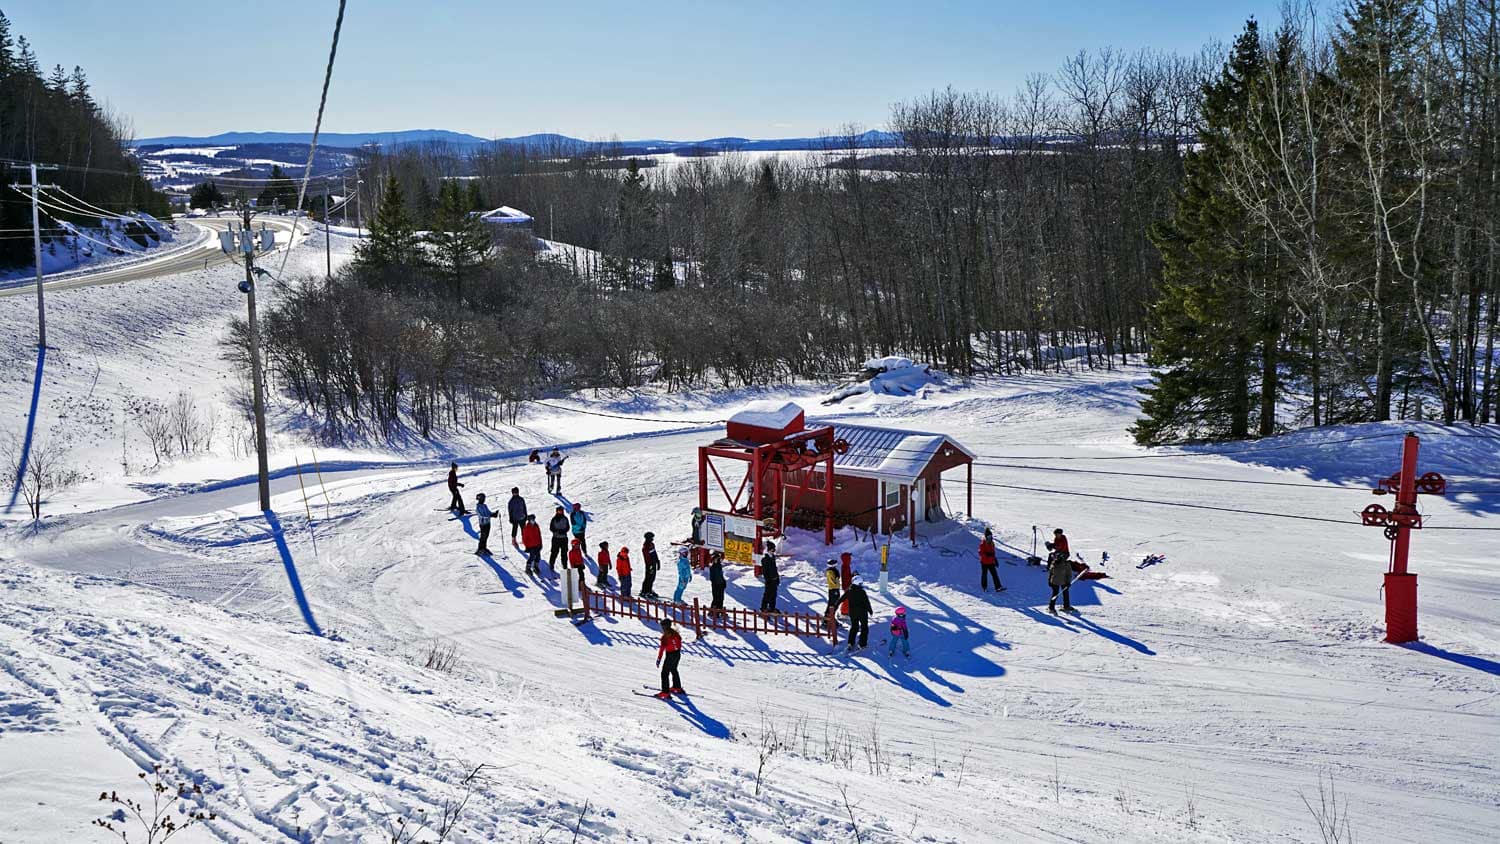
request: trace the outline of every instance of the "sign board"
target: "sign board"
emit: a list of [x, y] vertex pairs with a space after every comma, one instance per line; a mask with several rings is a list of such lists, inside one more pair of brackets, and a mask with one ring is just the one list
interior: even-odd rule
[[701, 538], [704, 545], [713, 550], [724, 551], [725, 533], [725, 516], [721, 514], [705, 513]]
[[757, 522], [749, 518], [729, 515], [724, 517], [724, 528], [727, 533], [742, 537], [747, 537], [753, 540], [756, 536]]
[[724, 554], [727, 562], [749, 565], [754, 563], [754, 547], [757, 534], [757, 522], [752, 519], [738, 516], [725, 516], [725, 525]]

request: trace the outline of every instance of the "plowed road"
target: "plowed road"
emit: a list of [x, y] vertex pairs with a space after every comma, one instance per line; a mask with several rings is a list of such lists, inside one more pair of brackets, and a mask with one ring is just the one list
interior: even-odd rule
[[[217, 233], [239, 218], [228, 216], [216, 218], [196, 218], [190, 221], [183, 221], [185, 237], [195, 238], [196, 234], [190, 227], [208, 228], [213, 232], [212, 236], [199, 247], [188, 247], [159, 258], [146, 258], [120, 266], [104, 267], [94, 272], [71, 272], [57, 276], [44, 276], [45, 291], [62, 290], [132, 281], [203, 269], [227, 263], [231, 260], [219, 250]], [[293, 217], [269, 217], [255, 218], [256, 228], [262, 223], [280, 233], [290, 233], [294, 225]], [[0, 297], [23, 295], [35, 295], [35, 286], [33, 281], [0, 290]]]

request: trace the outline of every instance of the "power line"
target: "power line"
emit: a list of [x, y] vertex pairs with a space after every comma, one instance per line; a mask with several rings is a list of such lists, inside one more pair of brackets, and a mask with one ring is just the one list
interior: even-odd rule
[[[340, 35], [345, 12], [346, 0], [340, 0], [327, 63], [312, 137], [309, 149], [307, 162], [304, 168], [303, 181], [299, 191], [296, 209], [300, 214], [305, 197], [317, 146]], [[278, 270], [278, 277], [285, 273], [285, 266], [298, 232], [298, 227], [294, 225], [282, 263]]]

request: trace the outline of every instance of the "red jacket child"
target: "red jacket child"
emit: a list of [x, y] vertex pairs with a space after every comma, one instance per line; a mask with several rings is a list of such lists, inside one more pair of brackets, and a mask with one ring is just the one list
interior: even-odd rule
[[581, 544], [578, 540], [574, 540], [568, 555], [568, 562], [571, 567], [579, 569], [583, 569], [585, 564], [585, 557], [581, 548]]
[[631, 566], [628, 549], [629, 548], [621, 547], [615, 559], [615, 568], [618, 576], [622, 578], [631, 576]]
[[539, 549], [543, 547], [543, 543], [540, 526], [534, 521], [527, 521], [522, 527], [521, 535], [523, 548], [528, 549]]

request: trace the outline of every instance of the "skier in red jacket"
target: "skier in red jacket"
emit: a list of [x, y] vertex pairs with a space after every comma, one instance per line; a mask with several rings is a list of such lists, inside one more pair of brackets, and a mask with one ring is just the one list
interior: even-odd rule
[[611, 556], [607, 541], [600, 541], [596, 561], [598, 568], [596, 582], [596, 588], [602, 590], [608, 587], [608, 574], [610, 566]]
[[677, 632], [670, 620], [663, 619], [662, 624], [662, 633], [656, 661], [661, 670], [661, 691], [655, 696], [660, 699], [668, 699], [671, 693], [683, 694], [678, 668], [680, 660], [682, 643], [681, 635]]
[[1005, 591], [998, 575], [998, 561], [996, 547], [991, 530], [987, 528], [978, 549], [978, 553], [981, 565], [981, 591], [988, 591], [989, 581], [993, 580], [996, 592]]
[[622, 546], [617, 553], [615, 561], [615, 568], [619, 583], [620, 594], [624, 597], [631, 597], [631, 577], [632, 573], [628, 547]]
[[540, 574], [540, 567], [543, 544], [541, 530], [534, 515], [528, 514], [522, 527], [521, 532], [522, 544], [527, 556], [526, 563], [526, 574]]

